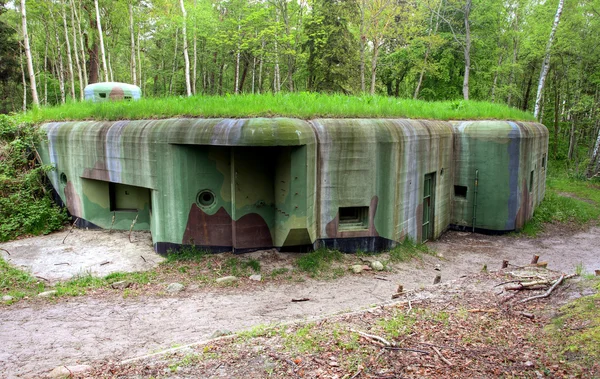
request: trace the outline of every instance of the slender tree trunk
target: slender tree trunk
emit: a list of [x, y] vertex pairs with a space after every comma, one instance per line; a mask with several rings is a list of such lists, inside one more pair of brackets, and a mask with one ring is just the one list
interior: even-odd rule
[[546, 46], [545, 55], [542, 65], [538, 87], [535, 106], [534, 111], [534, 116], [537, 120], [540, 112], [543, 91], [547, 74], [549, 69], [550, 63], [550, 55], [552, 46], [557, 28], [559, 24], [564, 2], [564, 0], [559, 0], [559, 3], [550, 35], [548, 42]]
[[49, 43], [48, 42], [48, 38], [45, 38], [45, 43], [44, 64], [44, 105], [48, 105], [48, 71], [47, 67], [48, 63], [48, 47]]
[[185, 9], [184, 0], [180, 0], [180, 5], [183, 17], [182, 31], [183, 43], [183, 50], [185, 66], [185, 72], [186, 92], [188, 97], [192, 96], [192, 92], [190, 78], [190, 64], [188, 51], [187, 32], [187, 13]]
[[471, 40], [470, 25], [469, 19], [471, 8], [471, 0], [466, 1], [464, 16], [465, 32], [465, 41], [464, 50], [465, 66], [463, 84], [463, 96], [465, 100], [469, 100], [469, 79], [471, 62], [470, 57]]
[[[81, 22], [79, 18], [79, 15], [75, 6], [74, 0], [71, 0], [72, 16], [73, 14], [77, 23], [77, 28], [79, 36], [80, 48], [82, 67], [82, 74], [83, 82], [82, 86], [84, 87], [88, 85], [88, 78], [86, 58], [83, 34], [81, 30]], [[73, 43], [77, 46], [76, 42]]]
[[107, 55], [108, 55], [108, 61], [109, 77], [111, 82], [114, 82], [114, 75], [111, 62], [111, 55], [110, 50]]
[[600, 121], [596, 120], [597, 135], [593, 150], [592, 149], [591, 159], [588, 166], [586, 174], [586, 178], [591, 178], [600, 175], [600, 129], [599, 125]]
[[263, 69], [264, 51], [265, 45], [266, 44], [264, 39], [263, 37], [261, 44], [261, 55], [259, 63], [259, 67], [258, 86], [258, 91], [259, 95], [262, 91], [263, 85], [262, 77]]
[[34, 106], [37, 107], [40, 105], [37, 90], [36, 81], [33, 64], [29, 41], [29, 37], [27, 31], [26, 3], [25, 0], [21, 0], [20, 7], [21, 13], [22, 25], [23, 41], [28, 72], [32, 94], [32, 101]]
[[[77, 67], [77, 72], [79, 83], [79, 89], [80, 101], [84, 101], [84, 87], [83, 74], [81, 64], [79, 58], [79, 53], [77, 43], [77, 30], [75, 25], [74, 8], [71, 1], [70, 3], [71, 11], [72, 34], [73, 42], [73, 49], [75, 56], [75, 60]], [[68, 40], [68, 35], [67, 38]]]
[[67, 55], [68, 71], [70, 82], [70, 89], [71, 97], [74, 101], [76, 99], [75, 94], [75, 81], [74, 74], [73, 61], [71, 53], [71, 47], [66, 18], [66, 8], [64, 3], [61, 3], [62, 7], [62, 18], [64, 30], [66, 46]]
[[[279, 60], [278, 43], [277, 38], [278, 36], [276, 31], [274, 41], [275, 58], [274, 75], [274, 92], [277, 93], [280, 91], [280, 73]], [[276, 9], [276, 23], [278, 26], [279, 22], [279, 15]]]
[[27, 108], [27, 86], [25, 70], [23, 63], [23, 56], [22, 49], [19, 49], [19, 61], [22, 74], [23, 97], [22, 110], [24, 112], [26, 112]]
[[172, 74], [170, 78], [169, 83], [168, 91], [169, 95], [172, 95], [172, 89], [173, 81], [177, 68], [178, 48], [178, 33], [179, 29], [177, 27], [176, 29], [175, 39], [174, 54], [174, 58], [172, 68]]
[[100, 16], [99, 8], [98, 4], [98, 0], [94, 0], [94, 4], [96, 13], [96, 19], [97, 27], [99, 35], [100, 49], [102, 60], [105, 81], [108, 82], [109, 80], [108, 75], [108, 71], [106, 57], [103, 35]]
[[526, 90], [523, 99], [522, 111], [527, 111], [528, 107], [529, 100], [532, 84], [533, 77], [535, 68], [536, 67], [532, 65], [531, 69], [532, 68], [528, 83], [526, 87]]
[[252, 77], [252, 94], [256, 93], [255, 92], [255, 83], [256, 65], [256, 58], [257, 57], [253, 56], [253, 60]]
[[557, 70], [554, 70], [554, 90], [555, 94], [554, 105], [554, 137], [553, 156], [555, 160], [557, 158], [558, 144], [558, 137], [560, 132], [559, 115], [560, 101], [560, 97], [558, 87], [558, 77]]
[[360, 21], [360, 27], [359, 31], [360, 37], [359, 41], [360, 45], [360, 70], [361, 92], [365, 93], [366, 89], [365, 78], [365, 42], [366, 38], [365, 31], [365, 14], [366, 0], [362, 0], [360, 10], [361, 14]]
[[197, 94], [197, 88], [196, 90], [197, 82], [197, 16], [196, 18], [197, 10], [196, 12], [197, 4], [197, 0], [194, 0], [194, 20], [193, 43], [193, 72], [192, 89], [193, 95]]
[[569, 141], [568, 157], [568, 160], [572, 160], [574, 155], [576, 142], [576, 120], [577, 118], [574, 114], [571, 120], [570, 136]]
[[58, 54], [57, 53], [59, 87], [61, 98], [61, 103], [63, 104], [66, 102], [65, 87], [64, 71], [62, 50], [61, 43], [58, 32], [56, 26], [56, 20], [53, 12], [51, 8], [49, 8], [52, 23], [55, 27], [54, 26], [54, 31], [57, 48]]
[[371, 63], [371, 79], [370, 94], [374, 96], [376, 84], [376, 75], [377, 63], [380, 45], [379, 41], [376, 39], [374, 40], [373, 53], [373, 57]]
[[504, 54], [500, 53], [498, 61], [496, 70], [495, 70], [493, 83], [491, 91], [491, 101], [495, 103], [495, 93], [497, 85], [498, 75], [499, 77], [499, 72], [498, 72], [503, 60], [503, 55]]
[[137, 78], [136, 57], [135, 38], [134, 29], [133, 6], [131, 2], [128, 4], [129, 16], [129, 26], [131, 45], [131, 55], [130, 53], [131, 61], [131, 76], [133, 85], [137, 85]]
[[234, 93], [237, 94], [239, 93], [239, 79], [240, 57], [240, 43], [239, 39], [242, 37], [239, 35], [241, 28], [241, 19], [238, 19], [238, 41], [236, 49], [236, 57], [235, 72], [234, 89]]
[[144, 83], [142, 75], [142, 62], [141, 58], [140, 37], [140, 32], [138, 29], [137, 40], [137, 56], [138, 62], [137, 66], [139, 71], [138, 76], [139, 86], [143, 93], [143, 85]]

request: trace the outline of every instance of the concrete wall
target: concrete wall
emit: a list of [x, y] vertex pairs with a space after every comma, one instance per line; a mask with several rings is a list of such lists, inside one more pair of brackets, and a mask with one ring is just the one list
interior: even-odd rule
[[[157, 251], [191, 244], [219, 251], [243, 251], [274, 247], [293, 250], [324, 245], [347, 251], [386, 249], [407, 237], [417, 241], [438, 237], [450, 226], [473, 227], [473, 211], [476, 229], [503, 231], [520, 229], [544, 196], [545, 168], [540, 167], [547, 154], [548, 132], [541, 124], [486, 121], [454, 123], [436, 121], [385, 119], [319, 119], [308, 121], [284, 118], [258, 119], [186, 119], [49, 123], [41, 126], [46, 135], [38, 147], [42, 160], [57, 168], [48, 176], [72, 214], [102, 228], [128, 229], [137, 215], [136, 229], [151, 230]], [[467, 187], [465, 198], [455, 195], [455, 185]], [[431, 184], [431, 196], [426, 198], [426, 176]], [[478, 179], [476, 207], [474, 180], [477, 171]]]

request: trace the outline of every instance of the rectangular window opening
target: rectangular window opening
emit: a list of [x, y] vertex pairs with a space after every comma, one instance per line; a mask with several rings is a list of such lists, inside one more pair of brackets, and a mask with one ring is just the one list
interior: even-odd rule
[[542, 158], [542, 169], [545, 169], [546, 167], [546, 155], [543, 155]]
[[350, 230], [361, 230], [368, 229], [369, 225], [369, 207], [339, 207], [339, 231]]
[[139, 211], [146, 207], [151, 208], [151, 189], [146, 188], [115, 183], [110, 182], [109, 185], [110, 209], [112, 211]]
[[455, 197], [464, 198], [468, 197], [467, 196], [468, 187], [467, 186], [463, 186], [455, 185], [454, 188], [454, 193]]
[[102, 98], [106, 98], [106, 93], [99, 93], [99, 97]]

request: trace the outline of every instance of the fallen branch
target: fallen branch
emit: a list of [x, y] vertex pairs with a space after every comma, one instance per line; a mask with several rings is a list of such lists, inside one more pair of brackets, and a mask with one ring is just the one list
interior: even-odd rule
[[412, 348], [408, 348], [394, 347], [390, 346], [388, 347], [384, 347], [384, 349], [396, 351], [396, 350], [405, 351], [414, 352], [426, 355], [429, 355], [430, 353], [426, 351]]
[[388, 347], [392, 346], [392, 344], [388, 341], [382, 337], [365, 333], [354, 329], [350, 329], [350, 331], [357, 333], [361, 336], [367, 339], [377, 341]]
[[374, 279], [385, 281], [390, 281], [390, 280], [384, 277], [379, 276], [375, 276]]
[[525, 312], [519, 312], [519, 316], [520, 315], [529, 319], [534, 319], [535, 317], [535, 315], [531, 313]]
[[70, 263], [66, 262], [61, 262], [63, 263], [57, 263], [53, 265], [66, 265], [70, 266]]
[[308, 298], [298, 298], [294, 299], [294, 298], [290, 301], [295, 302], [303, 302], [311, 300]]
[[79, 219], [80, 218], [76, 218], [76, 219], [71, 226], [71, 227], [68, 232], [66, 236], [63, 238], [62, 243], [63, 244], [64, 244], [66, 239], [73, 231], [73, 230], [76, 226], [76, 224]]
[[540, 284], [530, 285], [526, 286], [521, 284], [517, 284], [519, 285], [509, 286], [504, 288], [504, 290], [510, 291], [531, 290], [539, 290], [547, 288], [549, 284]]
[[128, 239], [129, 237], [129, 242], [132, 243], [131, 239], [131, 235], [134, 227], [137, 221], [139, 214], [139, 212], [134, 219], [130, 227], [129, 234]]
[[478, 309], [471, 309], [467, 311], [470, 313], [495, 313], [499, 312], [495, 309], [482, 309], [476, 308]]
[[449, 360], [445, 358], [437, 348], [433, 346], [431, 346], [431, 347], [443, 362], [447, 364], [449, 366], [453, 366], [453, 365]]
[[147, 261], [144, 257], [140, 255], [140, 257], [145, 261], [143, 262], [147, 262]]
[[530, 297], [521, 300], [517, 303], [523, 303], [537, 299], [544, 298], [548, 297], [557, 286], [565, 279], [565, 275], [563, 274], [544, 294]]
[[104, 266], [104, 265], [112, 263], [111, 261], [105, 261], [99, 264], [100, 266]]
[[49, 280], [41, 276], [37, 276], [37, 274], [35, 277], [43, 280], [49, 282]]
[[5, 252], [10, 256], [11, 255], [9, 251], [5, 249], [1, 248], [0, 249], [1, 250]]

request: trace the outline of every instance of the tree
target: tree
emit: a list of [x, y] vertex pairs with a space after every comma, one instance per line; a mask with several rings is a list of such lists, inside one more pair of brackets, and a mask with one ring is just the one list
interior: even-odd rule
[[25, 0], [21, 0], [20, 5], [22, 24], [23, 42], [27, 64], [28, 73], [29, 77], [31, 90], [32, 94], [32, 101], [35, 107], [39, 107], [40, 106], [37, 90], [36, 80], [33, 65], [32, 57], [27, 29], [27, 25], [26, 6]]
[[546, 79], [550, 66], [550, 55], [554, 39], [560, 20], [564, 4], [564, 0], [559, 0], [559, 2], [554, 21], [548, 42], [546, 46], [545, 55], [540, 74], [536, 99], [534, 112], [534, 116], [537, 120], [540, 113], [541, 103], [543, 92], [544, 87]]
[[94, 0], [94, 4], [96, 15], [96, 23], [99, 36], [101, 54], [103, 67], [104, 78], [107, 83], [109, 81], [107, 64], [106, 61], [106, 56], [102, 28], [98, 0]]
[[190, 79], [190, 64], [188, 52], [187, 31], [187, 15], [184, 3], [184, 0], [180, 0], [180, 5], [182, 13], [183, 19], [182, 28], [183, 46], [183, 50], [185, 65], [185, 77], [187, 96], [192, 96], [191, 84]]

